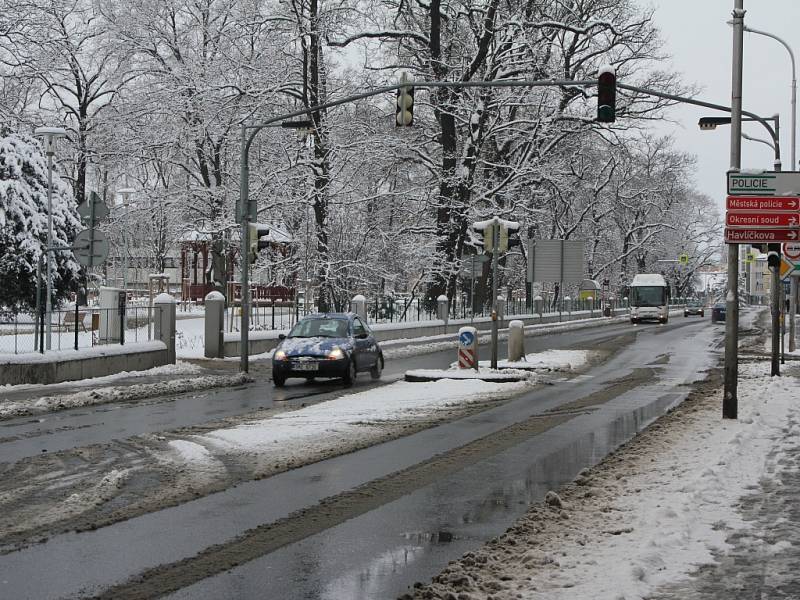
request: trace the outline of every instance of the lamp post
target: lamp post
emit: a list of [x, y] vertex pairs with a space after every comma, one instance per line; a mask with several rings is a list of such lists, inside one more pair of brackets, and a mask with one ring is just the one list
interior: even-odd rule
[[46, 254], [46, 349], [51, 350], [52, 322], [52, 268], [53, 236], [52, 202], [53, 186], [52, 182], [53, 162], [55, 151], [55, 140], [66, 135], [66, 129], [59, 127], [37, 127], [33, 133], [37, 136], [44, 137], [46, 154], [48, 161], [48, 230]]
[[792, 121], [791, 142], [791, 170], [797, 169], [796, 154], [796, 67], [794, 54], [790, 46], [781, 38], [773, 34], [744, 25], [743, 26], [744, 31], [772, 38], [782, 44], [789, 54], [791, 62], [792, 73], [791, 94], [791, 117]]
[[[129, 256], [128, 241], [128, 237], [125, 231], [128, 219], [126, 218], [126, 222], [121, 229], [123, 241], [123, 271], [122, 276], [123, 284], [122, 286], [127, 297], [127, 279], [129, 267], [128, 260]], [[130, 195], [136, 191], [134, 188], [122, 188], [117, 191], [123, 198], [122, 206], [125, 210], [124, 216], [127, 217], [128, 214], [129, 202]]]

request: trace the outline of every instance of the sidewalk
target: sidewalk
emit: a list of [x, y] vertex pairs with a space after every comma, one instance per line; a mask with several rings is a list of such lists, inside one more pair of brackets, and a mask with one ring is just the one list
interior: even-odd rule
[[722, 394], [719, 371], [681, 405], [565, 488], [549, 493], [544, 503], [534, 505], [506, 533], [450, 565], [430, 583], [418, 586], [401, 598], [464, 600], [524, 600], [741, 599], [800, 599], [800, 504], [800, 364], [785, 364], [781, 378], [769, 378], [769, 361], [740, 364], [738, 392], [739, 420], [721, 419]]

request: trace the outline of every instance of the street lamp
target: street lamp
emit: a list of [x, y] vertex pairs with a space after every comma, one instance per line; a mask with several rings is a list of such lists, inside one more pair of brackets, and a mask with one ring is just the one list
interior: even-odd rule
[[[773, 140], [772, 143], [768, 141], [752, 137], [742, 131], [741, 135], [742, 138], [750, 141], [754, 141], [766, 144], [772, 148], [775, 155], [774, 168], [777, 172], [781, 170], [781, 163], [779, 139], [779, 115], [776, 114], [771, 117], [755, 118], [742, 118], [741, 121], [761, 122], [767, 129]], [[698, 122], [700, 130], [714, 130], [719, 125], [726, 125], [731, 123], [731, 117], [701, 117]], [[775, 125], [774, 131], [765, 121], [774, 121]]]
[[45, 150], [48, 160], [48, 231], [46, 255], [46, 349], [51, 350], [52, 320], [52, 261], [51, 257], [53, 250], [53, 234], [52, 201], [53, 186], [52, 182], [53, 160], [55, 152], [55, 140], [67, 135], [66, 129], [59, 127], [37, 127], [34, 132], [35, 136], [43, 137], [45, 142]]
[[[123, 287], [124, 292], [127, 297], [127, 292], [128, 260], [129, 253], [128, 244], [128, 237], [125, 231], [127, 224], [127, 218], [126, 222], [121, 229], [123, 244]], [[136, 190], [132, 188], [123, 188], [116, 191], [123, 197], [122, 206], [126, 209], [125, 216], [127, 217], [129, 205], [129, 198], [132, 193], [136, 192]]]
[[771, 38], [781, 43], [788, 52], [790, 57], [792, 72], [791, 95], [791, 117], [792, 121], [791, 142], [791, 170], [797, 169], [796, 156], [796, 67], [794, 54], [790, 46], [781, 38], [771, 33], [749, 27], [745, 24], [743, 28], [745, 32], [753, 33]]

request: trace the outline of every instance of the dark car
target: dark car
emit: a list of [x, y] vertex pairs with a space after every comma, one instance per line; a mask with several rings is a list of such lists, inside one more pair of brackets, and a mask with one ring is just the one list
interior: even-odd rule
[[725, 321], [726, 309], [726, 304], [721, 302], [717, 302], [712, 308], [711, 318], [712, 322]]
[[704, 305], [698, 301], [690, 300], [687, 304], [684, 310], [684, 317], [688, 317], [690, 315], [698, 315], [704, 318]]
[[327, 313], [306, 316], [293, 327], [288, 336], [279, 336], [281, 340], [272, 357], [273, 379], [275, 386], [282, 387], [289, 376], [310, 379], [318, 377], [341, 378], [347, 386], [354, 382], [358, 372], [369, 371], [373, 379], [380, 379], [384, 363], [382, 352], [370, 329], [357, 315], [350, 313]]

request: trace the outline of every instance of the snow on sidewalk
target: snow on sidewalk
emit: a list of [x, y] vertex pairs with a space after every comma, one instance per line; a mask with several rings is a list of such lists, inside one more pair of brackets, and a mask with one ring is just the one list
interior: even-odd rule
[[[758, 492], [766, 481], [777, 481], [782, 468], [781, 456], [796, 447], [800, 433], [800, 407], [796, 404], [800, 387], [795, 377], [769, 378], [764, 363], [739, 365], [739, 420], [721, 419], [721, 392], [682, 405], [597, 466], [583, 472], [574, 483], [548, 496], [549, 502], [535, 505], [500, 537], [450, 565], [430, 583], [404, 598], [459, 598], [475, 600], [519, 598], [525, 600], [626, 600], [651, 598], [668, 585], [685, 580], [702, 565], [714, 563], [752, 523], [737, 512], [742, 497]], [[788, 541], [768, 540], [758, 541], [759, 551], [767, 555], [785, 550]], [[754, 572], [764, 568], [760, 561]]]

